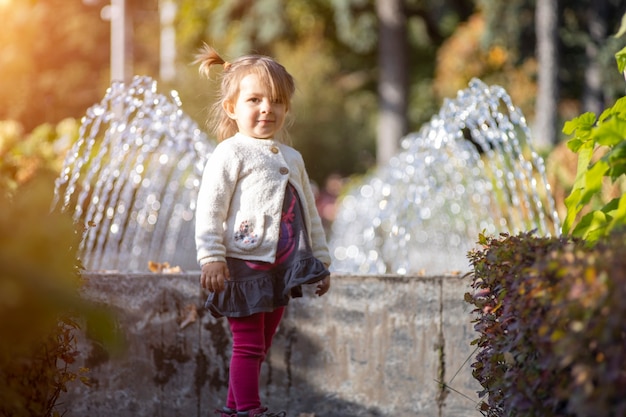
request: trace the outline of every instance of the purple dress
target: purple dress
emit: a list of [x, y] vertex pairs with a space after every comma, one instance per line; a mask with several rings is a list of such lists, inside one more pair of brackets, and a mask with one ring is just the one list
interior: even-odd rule
[[[279, 238], [275, 263], [251, 261], [228, 257], [226, 259], [230, 274], [230, 279], [225, 281], [225, 289], [218, 293], [211, 292], [205, 304], [214, 317], [243, 317], [262, 312], [272, 312], [275, 308], [288, 305], [290, 297], [302, 297], [302, 285], [315, 283], [323, 279], [329, 272], [322, 262], [314, 257], [308, 239], [301, 205], [295, 188], [288, 184], [283, 205]], [[247, 239], [245, 226], [236, 238]]]

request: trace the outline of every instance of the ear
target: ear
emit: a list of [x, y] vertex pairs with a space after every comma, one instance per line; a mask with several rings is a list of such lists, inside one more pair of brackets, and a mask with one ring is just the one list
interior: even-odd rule
[[222, 106], [225, 111], [230, 118], [234, 120], [236, 119], [236, 116], [234, 112], [234, 108], [233, 104], [229, 101], [224, 101], [222, 104]]

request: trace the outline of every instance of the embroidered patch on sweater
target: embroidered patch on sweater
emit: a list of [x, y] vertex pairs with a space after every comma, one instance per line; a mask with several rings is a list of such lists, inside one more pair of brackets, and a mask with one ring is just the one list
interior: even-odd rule
[[258, 234], [254, 233], [254, 225], [247, 220], [240, 223], [239, 229], [234, 236], [236, 242], [241, 246], [250, 246], [255, 245], [258, 241]]

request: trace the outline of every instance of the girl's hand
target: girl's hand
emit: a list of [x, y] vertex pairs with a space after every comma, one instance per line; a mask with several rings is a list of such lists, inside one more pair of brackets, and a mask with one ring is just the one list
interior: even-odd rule
[[315, 292], [316, 295], [321, 296], [323, 295], [329, 290], [330, 286], [331, 277], [332, 276], [328, 275], [322, 279], [317, 286], [317, 288]]
[[210, 262], [202, 266], [201, 279], [201, 286], [209, 291], [217, 293], [225, 289], [224, 281], [230, 279], [229, 271], [225, 262]]

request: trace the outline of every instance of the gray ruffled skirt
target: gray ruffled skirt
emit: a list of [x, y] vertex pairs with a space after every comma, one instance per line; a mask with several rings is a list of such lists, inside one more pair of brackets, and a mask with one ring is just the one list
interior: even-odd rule
[[328, 275], [329, 271], [322, 262], [313, 256], [306, 232], [302, 208], [296, 190], [289, 184], [286, 190], [281, 219], [281, 226], [276, 259], [274, 263], [251, 261], [234, 258], [226, 258], [231, 278], [225, 282], [225, 289], [218, 293], [210, 293], [204, 306], [216, 317], [243, 317], [262, 312], [269, 312], [279, 307], [286, 306], [291, 298], [302, 296], [302, 285], [317, 283]]

